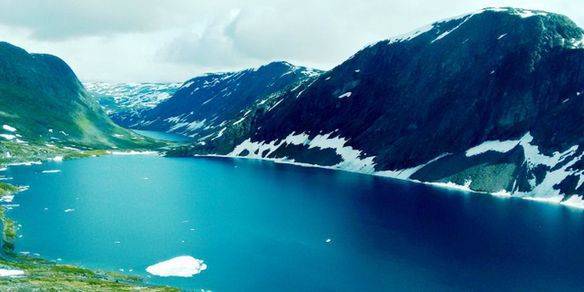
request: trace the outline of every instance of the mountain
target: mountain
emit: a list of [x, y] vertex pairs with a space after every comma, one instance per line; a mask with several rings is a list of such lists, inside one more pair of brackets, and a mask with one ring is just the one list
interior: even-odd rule
[[153, 108], [141, 112], [139, 120], [126, 118], [122, 124], [131, 128], [147, 130], [170, 132], [193, 137], [202, 137], [218, 132], [226, 126], [228, 122], [239, 115], [244, 113], [243, 109], [247, 108], [255, 102], [268, 99], [309, 79], [313, 79], [321, 73], [320, 71], [292, 65], [286, 62], [274, 62], [255, 69], [250, 69], [237, 72], [219, 73], [211, 73], [196, 77], [184, 83], [171, 98], [165, 100]]
[[43, 54], [31, 54], [20, 48], [4, 42], [0, 42], [0, 127], [0, 151], [10, 154], [6, 149], [13, 144], [20, 145], [21, 150], [32, 144], [52, 147], [63, 146], [86, 148], [113, 148], [140, 147], [149, 144], [144, 138], [114, 124], [105, 114], [94, 99], [89, 96], [82, 85], [68, 65], [62, 60], [55, 56]]
[[437, 22], [406, 35], [376, 43], [363, 49], [337, 67], [298, 87], [272, 98], [275, 103], [268, 107], [256, 103], [239, 116], [242, 122], [227, 124], [217, 135], [202, 139], [190, 146], [176, 149], [169, 155], [221, 155], [259, 158], [329, 167], [450, 186], [507, 196], [511, 195], [570, 204], [584, 203], [581, 198], [584, 193], [584, 41], [584, 31], [565, 16], [545, 12], [512, 8], [488, 8], [477, 12]]
[[182, 83], [120, 83], [114, 84], [102, 82], [89, 82], [84, 84], [86, 89], [99, 103], [105, 110], [107, 115], [117, 124], [126, 127], [128, 127], [140, 121], [142, 112], [153, 108], [163, 101], [169, 98], [175, 93]]

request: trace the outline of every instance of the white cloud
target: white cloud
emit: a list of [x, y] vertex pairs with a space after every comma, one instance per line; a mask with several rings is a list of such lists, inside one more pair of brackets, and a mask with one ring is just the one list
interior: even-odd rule
[[500, 0], [496, 1], [478, 0], [455, 0], [433, 1], [411, 0], [323, 0], [319, 1], [253, 0], [242, 1], [228, 0], [208, 1], [174, 0], [159, 1], [153, 0], [0, 0], [0, 40], [11, 42], [33, 52], [47, 52], [63, 57], [83, 80], [124, 81], [182, 81], [202, 72], [221, 70], [234, 70], [259, 65], [275, 60], [287, 60], [293, 63], [327, 69], [338, 64], [364, 46], [374, 42], [407, 32], [436, 20], [480, 9], [489, 6], [513, 6], [545, 10], [566, 14], [580, 25], [584, 24], [584, 12], [576, 0]]

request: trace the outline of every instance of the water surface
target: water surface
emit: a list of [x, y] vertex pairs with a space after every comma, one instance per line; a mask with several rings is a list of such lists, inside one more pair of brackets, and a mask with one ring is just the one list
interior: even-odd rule
[[[164, 278], [153, 276], [147, 278], [148, 283], [171, 285], [192, 289], [201, 288], [217, 291], [323, 291], [454, 290], [559, 290], [584, 288], [581, 270], [584, 260], [584, 216], [582, 211], [534, 202], [449, 191], [428, 186], [363, 175], [245, 160], [189, 158], [164, 158], [156, 156], [108, 156], [9, 169], [6, 174], [15, 178], [12, 183], [30, 185], [30, 190], [17, 195], [15, 202], [21, 206], [7, 213], [22, 224], [16, 250], [38, 253], [43, 257], [90, 268], [116, 271], [148, 277], [147, 266], [181, 255], [189, 255], [206, 262], [208, 269], [190, 278]], [[61, 173], [41, 173], [53, 169], [61, 169]]]

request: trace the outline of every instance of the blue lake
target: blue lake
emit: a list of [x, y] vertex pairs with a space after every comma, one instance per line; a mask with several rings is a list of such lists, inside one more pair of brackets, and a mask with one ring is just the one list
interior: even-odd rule
[[[549, 290], [584, 289], [584, 279], [581, 270], [584, 263], [584, 211], [516, 199], [505, 199], [440, 189], [429, 186], [364, 175], [246, 160], [190, 158], [166, 158], [155, 156], [110, 156], [8, 168], [5, 174], [14, 177], [13, 183], [30, 186], [30, 190], [17, 195], [14, 202], [21, 205], [7, 213], [22, 225], [16, 245], [17, 250], [40, 254], [45, 258], [95, 269], [117, 271], [146, 277], [147, 282], [191, 289], [200, 288], [219, 291], [361, 291], [416, 290]], [[150, 265], [185, 254], [203, 260], [209, 268], [189, 278], [151, 276], [144, 270]], [[60, 173], [41, 173], [59, 168]]]

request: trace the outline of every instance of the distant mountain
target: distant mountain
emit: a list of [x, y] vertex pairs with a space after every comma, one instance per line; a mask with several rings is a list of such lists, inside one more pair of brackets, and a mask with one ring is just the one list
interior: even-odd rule
[[316, 78], [321, 72], [303, 67], [295, 66], [285, 62], [274, 62], [255, 69], [250, 69], [237, 72], [219, 73], [211, 73], [191, 79], [183, 84], [172, 97], [163, 101], [155, 107], [141, 111], [139, 119], [132, 116], [125, 118], [115, 118], [121, 124], [130, 128], [170, 132], [192, 137], [202, 137], [212, 134], [218, 134], [236, 117], [245, 113], [246, 108], [258, 101], [266, 102], [273, 97], [306, 81]]
[[[578, 195], [584, 195], [584, 31], [566, 17], [548, 12], [509, 8], [490, 8], [473, 13], [438, 22], [409, 34], [380, 42], [365, 48], [334, 69], [272, 98], [269, 106], [256, 102], [214, 135], [204, 137], [190, 147], [177, 149], [170, 155], [194, 155], [209, 154], [260, 158], [316, 165], [464, 188], [482, 192], [521, 196], [566, 203], [584, 203]], [[205, 111], [205, 116], [213, 116], [212, 112]]]
[[4, 143], [0, 149], [4, 149], [5, 143], [15, 143], [22, 146], [33, 144], [46, 145], [75, 146], [93, 148], [103, 148], [132, 147], [140, 145], [145, 142], [144, 138], [114, 124], [105, 114], [94, 99], [89, 96], [73, 72], [65, 62], [55, 56], [43, 54], [31, 54], [20, 48], [4, 42], [0, 42], [0, 143]]
[[142, 112], [153, 108], [163, 101], [170, 98], [178, 89], [182, 83], [116, 83], [116, 84], [101, 82], [89, 82], [83, 84], [88, 92], [97, 99], [108, 115], [117, 124], [125, 127], [129, 127], [141, 121], [141, 114]]

